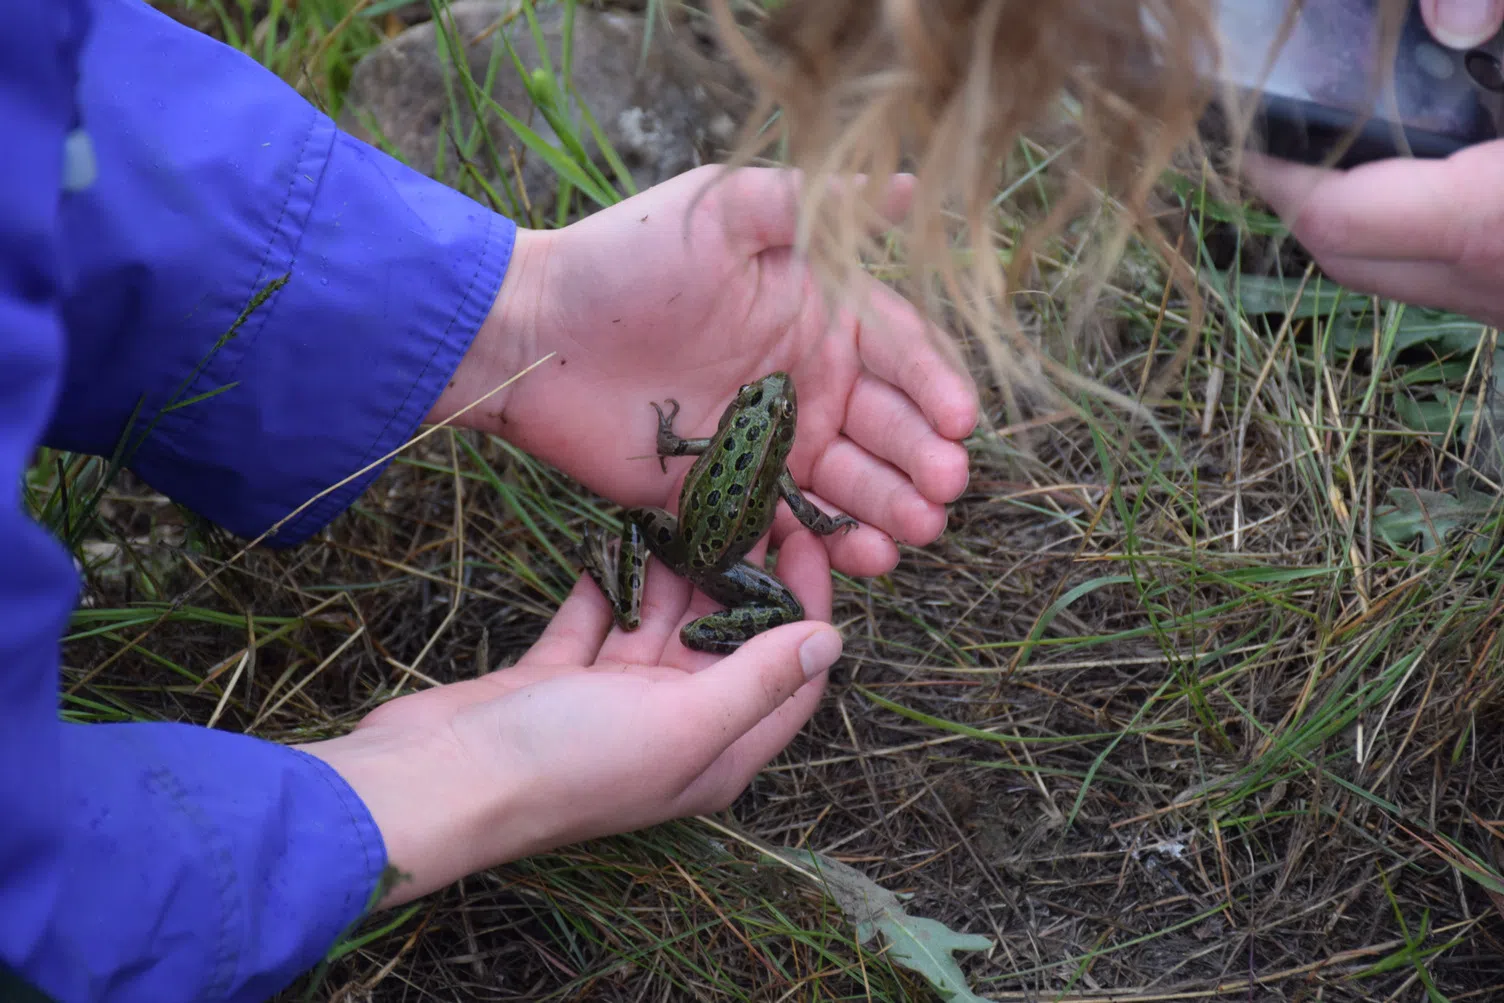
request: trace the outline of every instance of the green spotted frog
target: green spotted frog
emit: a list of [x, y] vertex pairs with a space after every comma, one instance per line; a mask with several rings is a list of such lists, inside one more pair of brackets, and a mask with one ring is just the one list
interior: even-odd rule
[[646, 550], [727, 609], [697, 619], [681, 628], [681, 641], [690, 649], [718, 653], [732, 652], [756, 634], [803, 618], [803, 607], [787, 586], [770, 573], [743, 559], [770, 528], [781, 496], [801, 523], [823, 536], [858, 525], [854, 518], [826, 515], [801, 494], [785, 464], [796, 434], [797, 406], [794, 384], [785, 372], [775, 372], [741, 387], [709, 439], [684, 439], [671, 429], [680, 405], [670, 398], [668, 415], [653, 401], [658, 417], [657, 452], [661, 467], [668, 456], [697, 456], [681, 489], [678, 518], [659, 507], [632, 508], [623, 513], [624, 528], [614, 548], [606, 535], [587, 531], [578, 553], [584, 567], [611, 602], [617, 624], [629, 631], [639, 627]]

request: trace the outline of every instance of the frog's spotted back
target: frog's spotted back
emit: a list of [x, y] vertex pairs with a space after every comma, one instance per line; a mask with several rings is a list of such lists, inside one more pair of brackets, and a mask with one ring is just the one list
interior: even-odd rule
[[741, 559], [771, 527], [778, 495], [777, 484], [793, 441], [797, 415], [793, 384], [785, 372], [776, 372], [743, 386], [721, 417], [716, 433], [686, 478], [680, 497], [681, 533], [689, 553], [690, 566], [699, 572], [721, 570]]

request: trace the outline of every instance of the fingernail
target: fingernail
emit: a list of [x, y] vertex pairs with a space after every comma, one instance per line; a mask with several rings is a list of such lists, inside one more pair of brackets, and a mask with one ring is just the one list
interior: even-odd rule
[[1438, 42], [1455, 49], [1469, 48], [1486, 40], [1493, 33], [1497, 16], [1496, 0], [1436, 0], [1433, 30]]
[[833, 629], [823, 629], [809, 637], [800, 645], [799, 656], [802, 669], [807, 680], [813, 679], [830, 668], [840, 656], [844, 644], [839, 633]]

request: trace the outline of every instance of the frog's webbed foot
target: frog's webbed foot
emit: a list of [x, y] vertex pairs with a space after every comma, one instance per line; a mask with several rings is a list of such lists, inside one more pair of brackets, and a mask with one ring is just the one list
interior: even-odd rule
[[[859, 521], [851, 517], [844, 515], [840, 515], [832, 518], [828, 516], [824, 517], [830, 522], [830, 527], [825, 534], [833, 533], [839, 529], [847, 533], [856, 528], [860, 525]], [[816, 532], [822, 532], [817, 529]]]
[[645, 571], [646, 546], [640, 528], [629, 522], [620, 536], [614, 536], [598, 529], [586, 528], [575, 550], [577, 558], [611, 605], [615, 621], [624, 631], [636, 630], [640, 624], [640, 608], [643, 578]]
[[671, 410], [666, 416], [657, 402], [650, 402], [658, 416], [657, 446], [661, 469], [666, 475], [666, 457], [672, 455], [681, 455], [679, 448], [683, 440], [672, 431], [672, 423], [680, 410], [679, 401], [669, 398], [664, 402], [673, 406]]
[[841, 531], [848, 533], [860, 525], [859, 521], [844, 514], [833, 516], [824, 512], [805, 499], [800, 497], [802, 504], [796, 507], [791, 505], [798, 520], [812, 531], [822, 536], [829, 536]]

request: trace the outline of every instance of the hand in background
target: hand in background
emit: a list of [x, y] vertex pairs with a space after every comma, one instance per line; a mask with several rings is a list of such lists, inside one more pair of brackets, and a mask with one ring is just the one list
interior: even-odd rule
[[[672, 507], [689, 460], [671, 460], [665, 477], [655, 456], [657, 422], [649, 402], [675, 398], [683, 405], [673, 429], [687, 438], [710, 435], [739, 386], [779, 369], [790, 372], [798, 393], [798, 429], [788, 469], [812, 499], [860, 520], [858, 529], [822, 539], [837, 570], [866, 577], [888, 572], [899, 560], [894, 538], [918, 546], [934, 541], [946, 526], [945, 505], [962, 494], [970, 463], [962, 441], [978, 420], [976, 387], [954, 360], [950, 343], [926, 327], [909, 303], [874, 278], [859, 295], [864, 313], [828, 309], [807, 266], [795, 255], [796, 192], [788, 171], [745, 168], [720, 177], [718, 166], [688, 172], [557, 231], [523, 231], [495, 310], [431, 418], [444, 418], [551, 351], [555, 357], [482, 406], [460, 420], [506, 438], [619, 504]], [[889, 216], [901, 218], [911, 196], [912, 177], [894, 184]], [[797, 525], [781, 505], [774, 538]]]

